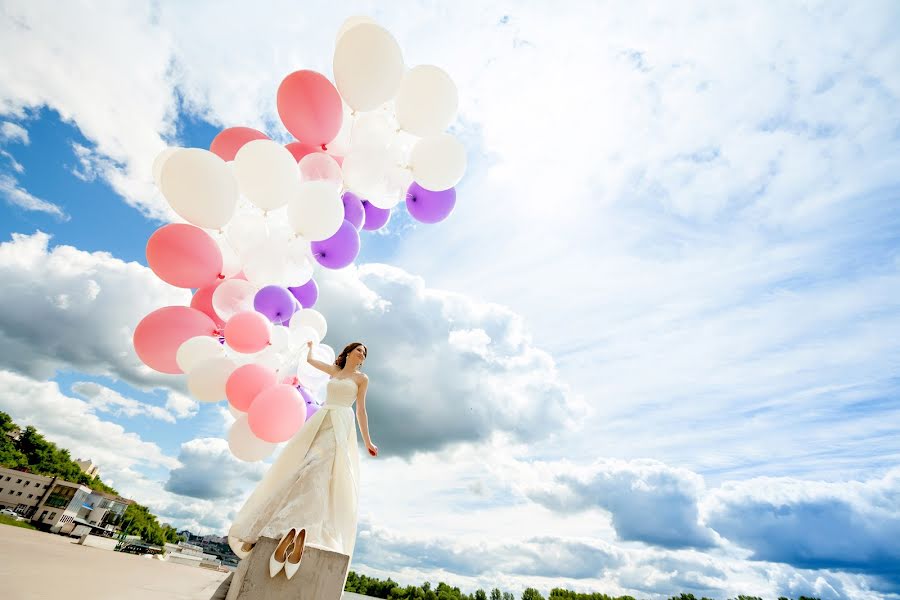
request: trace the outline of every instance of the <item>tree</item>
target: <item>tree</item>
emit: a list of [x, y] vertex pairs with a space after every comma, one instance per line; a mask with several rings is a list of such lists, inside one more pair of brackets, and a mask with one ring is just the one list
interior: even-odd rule
[[491, 600], [503, 600], [503, 594], [496, 588], [495, 588], [491, 590]]
[[487, 600], [487, 596], [486, 592], [482, 589], [479, 589], [475, 591], [474, 596], [474, 600]]
[[521, 600], [545, 600], [538, 590], [534, 588], [526, 588], [521, 596]]

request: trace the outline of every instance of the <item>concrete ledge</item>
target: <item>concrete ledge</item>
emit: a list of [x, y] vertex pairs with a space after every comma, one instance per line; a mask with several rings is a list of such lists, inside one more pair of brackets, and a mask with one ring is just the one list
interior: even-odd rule
[[118, 542], [116, 539], [87, 534], [83, 534], [78, 543], [83, 546], [92, 547], [108, 550], [115, 550]]
[[326, 549], [310, 545], [306, 546], [298, 572], [291, 580], [287, 579], [283, 571], [274, 578], [270, 578], [268, 570], [269, 559], [279, 541], [271, 538], [261, 537], [248, 557], [242, 560], [233, 577], [225, 600], [282, 600], [287, 597], [296, 600], [340, 600], [349, 566], [349, 556]]

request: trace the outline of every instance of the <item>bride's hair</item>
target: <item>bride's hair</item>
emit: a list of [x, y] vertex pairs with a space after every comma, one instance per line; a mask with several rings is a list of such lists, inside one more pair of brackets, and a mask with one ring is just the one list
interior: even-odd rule
[[348, 354], [353, 351], [359, 346], [363, 346], [364, 355], [367, 356], [367, 349], [365, 345], [359, 342], [355, 342], [346, 346], [342, 352], [337, 357], [334, 364], [342, 369], [345, 367]]

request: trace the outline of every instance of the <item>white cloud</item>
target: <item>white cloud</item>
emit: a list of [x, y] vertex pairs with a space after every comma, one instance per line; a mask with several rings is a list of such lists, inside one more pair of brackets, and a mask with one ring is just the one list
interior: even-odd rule
[[[0, 271], [6, 291], [2, 298], [0, 317], [0, 343], [4, 347], [2, 366], [36, 378], [50, 378], [59, 369], [76, 369], [85, 373], [111, 376], [141, 387], [166, 386], [181, 389], [184, 385], [183, 379], [153, 372], [139, 361], [132, 347], [132, 330], [146, 314], [162, 306], [189, 303], [190, 292], [173, 288], [163, 283], [147, 268], [136, 263], [126, 263], [104, 252], [88, 253], [64, 244], [49, 248], [50, 236], [39, 232], [32, 235], [13, 234], [12, 240], [0, 243]], [[40, 320], [32, 317], [40, 313]]]
[[90, 408], [95, 411], [109, 413], [116, 416], [123, 415], [129, 417], [145, 416], [170, 423], [176, 423], [175, 417], [165, 408], [141, 402], [132, 398], [125, 397], [111, 389], [93, 382], [75, 382], [71, 387], [72, 391], [86, 400]]
[[173, 391], [168, 391], [165, 408], [173, 413], [178, 418], [183, 419], [192, 417], [197, 414], [199, 407], [199, 403], [194, 399], [184, 394]]
[[[34, 196], [21, 187], [17, 181], [12, 177], [8, 175], [0, 174], [0, 194], [11, 204], [20, 208], [27, 210], [47, 213], [56, 217], [61, 220], [68, 220], [69, 216], [57, 205]], [[14, 169], [19, 171], [20, 164], [15, 161], [16, 160], [7, 154], [12, 161]]]
[[0, 126], [0, 140], [7, 142], [21, 143], [27, 146], [30, 142], [28, 131], [20, 125], [14, 122], [4, 121]]
[[158, 445], [146, 440], [116, 424], [103, 420], [96, 415], [91, 403], [64, 395], [55, 382], [40, 382], [6, 370], [0, 372], [0, 409], [9, 413], [20, 426], [32, 425], [50, 440], [63, 448], [69, 449], [74, 456], [89, 458], [101, 466], [105, 481], [126, 489], [128, 482], [121, 474], [137, 467], [172, 468], [180, 466], [177, 460], [164, 454]]

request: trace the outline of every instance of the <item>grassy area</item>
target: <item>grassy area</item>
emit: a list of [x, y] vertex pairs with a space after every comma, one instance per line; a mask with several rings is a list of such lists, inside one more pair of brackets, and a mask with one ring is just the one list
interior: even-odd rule
[[20, 527], [28, 529], [38, 529], [31, 524], [27, 521], [19, 521], [9, 516], [4, 515], [0, 515], [0, 524], [13, 526]]

